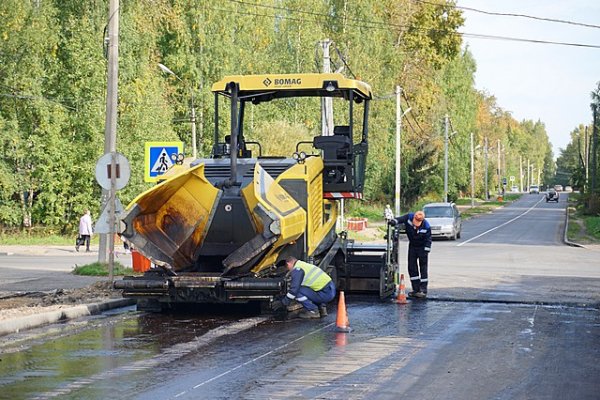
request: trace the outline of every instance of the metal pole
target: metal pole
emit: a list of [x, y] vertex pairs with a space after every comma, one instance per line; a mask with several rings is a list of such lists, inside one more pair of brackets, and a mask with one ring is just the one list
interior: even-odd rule
[[591, 168], [590, 172], [591, 178], [591, 182], [590, 193], [594, 194], [596, 190], [596, 185], [597, 163], [598, 132], [597, 123], [598, 125], [597, 116], [597, 107], [598, 106], [594, 105], [593, 110], [593, 119], [592, 136], [591, 155], [591, 159], [590, 164]]
[[584, 133], [584, 179], [585, 177], [584, 184], [584, 192], [587, 193], [589, 189], [589, 180], [588, 182], [589, 176], [589, 159], [588, 136], [588, 128], [589, 127], [585, 126]]
[[444, 145], [445, 149], [444, 168], [445, 166], [444, 175], [444, 201], [448, 203], [448, 143], [449, 137], [448, 139], [449, 118], [447, 114], [445, 117], [445, 130]]
[[484, 137], [484, 160], [485, 180], [485, 198], [487, 202], [489, 199], [488, 178], [488, 141], [487, 137]]
[[519, 191], [522, 192], [523, 190], [523, 184], [522, 179], [523, 181], [522, 161], [522, 155], [520, 155], [519, 158]]
[[400, 216], [401, 174], [401, 119], [401, 87], [398, 85], [395, 92], [396, 94], [396, 155], [395, 178], [395, 216]]
[[500, 151], [500, 139], [497, 139], [497, 169], [498, 189], [498, 194], [502, 193], [501, 192], [501, 183], [500, 170], [501, 166]]
[[473, 140], [474, 142], [474, 136], [472, 131], [470, 135], [471, 143], [470, 141], [471, 153], [471, 204], [472, 209], [474, 206], [475, 184], [474, 179], [474, 145]]
[[[333, 135], [333, 114], [332, 97], [322, 97], [322, 136], [329, 136]], [[333, 42], [329, 39], [326, 39], [320, 42], [323, 51], [323, 73], [331, 73], [330, 56], [329, 48]]]
[[530, 162], [528, 158], [527, 160], [527, 179], [526, 177], [527, 185], [527, 190], [528, 192], [531, 184], [531, 181], [530, 176], [531, 178], [530, 171]]
[[192, 88], [191, 90], [191, 114], [192, 136], [192, 155], [194, 159], [197, 159], [197, 149], [196, 128], [196, 116], [194, 102], [194, 93]]
[[[105, 151], [106, 149], [106, 142], [109, 142], [108, 149], [111, 154], [111, 184], [110, 197], [108, 205], [109, 209], [109, 223], [108, 248], [109, 280], [112, 282], [114, 278], [114, 240], [116, 220], [115, 215], [116, 170], [116, 144], [117, 122], [118, 80], [119, 10], [119, 0], [110, 0], [109, 7], [108, 36], [108, 68], [105, 131]], [[99, 250], [99, 261], [106, 256], [106, 248]]]

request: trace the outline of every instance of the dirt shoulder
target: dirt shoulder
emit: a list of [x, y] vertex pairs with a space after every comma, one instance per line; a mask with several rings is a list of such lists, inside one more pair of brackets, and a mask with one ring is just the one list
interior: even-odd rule
[[121, 291], [112, 290], [109, 280], [97, 282], [87, 287], [76, 289], [59, 289], [49, 292], [4, 293], [0, 300], [0, 321], [32, 315], [46, 312], [59, 310], [77, 305], [99, 303], [114, 299], [118, 299], [122, 298]]

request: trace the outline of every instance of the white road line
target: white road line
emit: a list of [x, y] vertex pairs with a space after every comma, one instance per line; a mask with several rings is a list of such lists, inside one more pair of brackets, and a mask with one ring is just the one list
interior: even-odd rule
[[[270, 351], [243, 363], [220, 374], [202, 382], [194, 386], [193, 389], [196, 389], [204, 385], [222, 377], [249, 364], [250, 364], [278, 351], [309, 336], [321, 331], [332, 326], [335, 323], [330, 323], [305, 335], [293, 340]], [[185, 393], [185, 391], [175, 396], [176, 397]]]
[[525, 215], [535, 208], [538, 204], [544, 200], [543, 196], [540, 200], [531, 207], [521, 214], [506, 222], [480, 234], [470, 239], [465, 241], [458, 244], [457, 247], [459, 247], [483, 236], [512, 222]]

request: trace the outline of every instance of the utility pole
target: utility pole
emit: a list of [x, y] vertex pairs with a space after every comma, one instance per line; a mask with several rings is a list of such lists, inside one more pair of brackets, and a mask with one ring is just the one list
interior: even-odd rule
[[531, 168], [529, 164], [529, 157], [527, 160], [527, 190], [529, 190], [529, 188], [531, 185], [531, 174], [529, 173], [529, 169]]
[[584, 192], [587, 193], [589, 189], [589, 158], [588, 135], [588, 128], [589, 127], [585, 126], [584, 133], [584, 179], [585, 177], [584, 184]]
[[449, 125], [449, 118], [447, 114], [445, 116], [445, 132], [444, 141], [445, 153], [444, 164], [445, 168], [444, 173], [444, 202], [448, 202], [448, 151], [449, 131], [448, 133]]
[[500, 170], [501, 166], [500, 145], [500, 139], [497, 139], [497, 169], [498, 189], [498, 194], [500, 194], [502, 185], [501, 178], [501, 174]]
[[523, 180], [522, 161], [522, 155], [519, 155], [519, 189], [521, 193], [523, 190]]
[[487, 202], [489, 200], [488, 179], [488, 141], [487, 137], [484, 137], [484, 167], [485, 173], [484, 171], [485, 178], [484, 182], [485, 190], [485, 198]]
[[194, 102], [194, 96], [193, 87], [191, 90], [191, 114], [192, 136], [192, 155], [195, 161], [196, 158], [197, 160], [197, 149], [196, 122], [196, 116]]
[[598, 106], [594, 105], [593, 110], [593, 120], [592, 135], [591, 158], [592, 158], [590, 163], [591, 167], [590, 176], [591, 174], [591, 184], [590, 193], [594, 195], [596, 188], [597, 161], [597, 149], [598, 141], [597, 122], [598, 124], [597, 117], [597, 107]]
[[[333, 114], [332, 97], [322, 97], [322, 136], [333, 136]], [[323, 52], [323, 73], [331, 73], [330, 54], [330, 47], [333, 42], [329, 39], [326, 39], [320, 42]]]
[[[100, 245], [98, 262], [106, 262], [107, 243], [108, 246], [109, 280], [112, 282], [114, 278], [113, 274], [114, 266], [114, 241], [116, 220], [115, 211], [116, 175], [116, 154], [117, 120], [118, 84], [118, 68], [119, 22], [119, 0], [110, 0], [109, 8], [108, 31], [108, 69], [105, 126], [105, 153], [111, 153], [111, 159], [110, 176], [111, 182], [107, 207], [109, 207], [109, 223], [110, 227], [108, 237], [101, 240]], [[107, 198], [104, 193], [103, 198]]]
[[395, 180], [395, 216], [400, 216], [400, 212], [401, 176], [401, 116], [402, 118], [401, 109], [401, 87], [397, 84], [395, 93], [396, 95], [396, 157]]
[[470, 141], [471, 159], [471, 206], [473, 209], [474, 205], [475, 186], [474, 179], [474, 152], [473, 133], [472, 131], [470, 135], [471, 143]]

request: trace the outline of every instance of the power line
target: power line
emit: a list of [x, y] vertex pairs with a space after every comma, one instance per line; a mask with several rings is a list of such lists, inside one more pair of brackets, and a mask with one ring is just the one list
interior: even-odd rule
[[[348, 20], [362, 22], [362, 24], [351, 24], [349, 25], [356, 28], [375, 29], [385, 29], [396, 28], [403, 31], [414, 30], [429, 33], [438, 33], [452, 35], [459, 35], [472, 38], [480, 39], [499, 40], [521, 42], [539, 44], [545, 44], [600, 49], [600, 45], [566, 42], [552, 41], [533, 39], [481, 34], [464, 32], [460, 32], [437, 29], [420, 28], [415, 26], [395, 24], [354, 18], [349, 17]], [[319, 18], [330, 18], [330, 15], [297, 9], [293, 9], [277, 6], [269, 6], [256, 3], [251, 3], [240, 0], [228, 0], [228, 1], [244, 5], [275, 9], [292, 13], [297, 13], [309, 15]], [[306, 19], [296, 18], [288, 16], [269, 14], [263, 14], [246, 12], [216, 8], [210, 8], [214, 10], [229, 13], [233, 12], [238, 14], [259, 17], [276, 18], [301, 22], [306, 22]]]
[[[504, 13], [487, 11], [479, 9], [468, 7], [454, 5], [454, 8], [469, 11], [475, 12], [488, 15], [525, 18], [537, 20], [550, 22], [567, 24], [586, 27], [599, 29], [600, 27], [599, 25], [590, 24], [567, 20], [558, 19], [542, 17], [534, 16], [525, 14], [513, 13]], [[446, 4], [441, 4], [423, 0], [414, 0], [420, 3], [432, 5], [437, 6], [446, 6]]]

